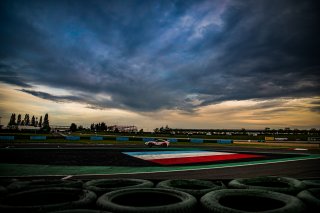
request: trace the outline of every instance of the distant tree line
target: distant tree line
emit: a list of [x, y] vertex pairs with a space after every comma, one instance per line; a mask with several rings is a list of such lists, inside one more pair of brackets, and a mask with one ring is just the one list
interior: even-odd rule
[[50, 129], [48, 113], [45, 114], [44, 119], [41, 115], [39, 119], [33, 115], [32, 116], [30, 120], [30, 114], [25, 114], [23, 120], [21, 114], [16, 115], [15, 113], [12, 113], [9, 122], [7, 126], [10, 129], [16, 129], [20, 126], [26, 126], [41, 127], [39, 128], [46, 131], [50, 131]]
[[288, 127], [281, 129], [272, 129], [268, 127], [264, 129], [260, 129], [252, 130], [243, 128], [239, 129], [184, 129], [170, 128], [167, 124], [165, 127], [163, 126], [154, 129], [153, 132], [157, 134], [196, 134], [203, 135], [208, 133], [213, 134], [235, 134], [244, 135], [256, 133], [257, 134], [266, 134], [264, 135], [273, 134], [320, 134], [320, 129], [312, 128], [308, 130], [301, 130], [296, 128], [292, 129]]
[[[90, 126], [90, 130], [93, 131], [107, 131], [107, 126], [105, 122], [100, 122], [102, 123], [92, 123]], [[72, 132], [85, 130], [87, 128], [85, 128], [81, 125], [77, 126], [77, 124], [75, 123], [71, 123], [70, 127], [70, 131]]]
[[154, 131], [154, 133], [161, 134], [169, 134], [173, 132], [172, 128], [170, 128], [167, 124], [164, 128], [163, 126], [159, 128], [155, 128]]
[[141, 129], [138, 131], [137, 131], [135, 126], [122, 126], [112, 125], [106, 126], [108, 125], [104, 122], [99, 122], [101, 123], [92, 123], [89, 128], [85, 128], [82, 126], [80, 124], [79, 128], [76, 123], [71, 123], [70, 128], [69, 128], [71, 132], [86, 130], [94, 132], [103, 132], [105, 131], [117, 133], [122, 132], [134, 132], [143, 133], [143, 129]]
[[105, 122], [100, 122], [102, 123], [92, 123], [90, 126], [90, 130], [93, 131], [105, 131], [107, 130], [107, 126]]

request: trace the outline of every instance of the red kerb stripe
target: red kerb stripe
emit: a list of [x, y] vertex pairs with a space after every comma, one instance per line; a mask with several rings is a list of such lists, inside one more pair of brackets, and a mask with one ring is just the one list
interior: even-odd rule
[[206, 162], [212, 162], [217, 161], [232, 160], [239, 159], [252, 158], [256, 158], [265, 157], [261, 155], [245, 154], [231, 154], [229, 155], [221, 155], [207, 156], [191, 157], [175, 158], [163, 159], [159, 159], [149, 160], [152, 162], [157, 163], [163, 165], [169, 165], [184, 164], [188, 164]]

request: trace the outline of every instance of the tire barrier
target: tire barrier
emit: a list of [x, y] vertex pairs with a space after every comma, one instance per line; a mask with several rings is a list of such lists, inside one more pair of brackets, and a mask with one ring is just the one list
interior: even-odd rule
[[212, 191], [203, 196], [200, 200], [202, 206], [206, 211], [211, 212], [243, 213], [248, 212], [279, 213], [290, 212], [294, 212], [298, 213], [307, 211], [304, 203], [297, 198], [293, 196], [277, 192], [254, 189], [221, 189], [223, 190]]
[[80, 136], [67, 136], [66, 135], [65, 140], [70, 140], [75, 141], [80, 140]]
[[71, 210], [67, 210], [59, 211], [49, 212], [52, 213], [110, 213], [110, 212], [98, 210], [88, 209], [73, 209]]
[[0, 187], [0, 198], [6, 195], [7, 193], [7, 189], [5, 187], [1, 186]]
[[5, 179], [0, 179], [0, 186], [6, 187], [11, 184], [17, 181], [18, 181], [18, 179], [10, 178], [3, 178]]
[[96, 194], [92, 191], [73, 188], [51, 187], [53, 188], [48, 188], [34, 189], [11, 194], [9, 194], [0, 200], [0, 212], [15, 212], [19, 211], [24, 212], [46, 212], [53, 211], [70, 209], [83, 208], [90, 207], [96, 200]]
[[168, 180], [162, 181], [157, 184], [157, 188], [164, 188], [173, 189], [181, 191], [183, 191], [192, 195], [199, 199], [200, 198], [207, 193], [211, 191], [217, 190], [225, 188], [224, 184], [221, 182], [217, 182], [215, 183], [211, 181], [192, 179], [182, 179], [178, 180]]
[[184, 192], [171, 189], [153, 188], [132, 188], [130, 189], [124, 189], [110, 192], [103, 195], [97, 200], [97, 206], [105, 210], [112, 212], [119, 212], [152, 213], [161, 213], [159, 212], [173, 213], [177, 212], [182, 213], [194, 212], [196, 209], [197, 202], [196, 198], [189, 194]]
[[306, 188], [320, 188], [320, 179], [316, 179], [314, 180], [305, 180], [301, 181], [306, 185]]
[[90, 140], [95, 141], [102, 141], [103, 139], [103, 137], [101, 136], [92, 136], [91, 135]]
[[312, 212], [319, 211], [320, 207], [320, 188], [313, 188], [302, 191], [296, 196], [303, 201], [308, 207], [308, 212]]
[[[140, 207], [163, 206], [159, 209], [164, 209], [168, 212], [172, 212], [170, 207], [164, 207], [174, 201], [180, 203], [179, 199], [170, 197], [167, 193], [151, 192], [139, 192], [139, 189], [170, 190], [188, 194], [196, 199], [196, 206], [193, 212], [205, 212], [205, 210], [212, 211], [204, 207], [201, 201], [201, 198], [212, 192], [220, 191], [232, 186], [232, 182], [239, 181], [239, 179], [217, 181], [219, 180], [198, 180], [194, 179], [160, 180], [124, 179], [101, 179], [91, 180], [82, 185], [82, 181], [69, 179], [63, 181], [59, 179], [54, 180], [50, 180], [39, 179], [31, 181], [21, 181], [31, 177], [21, 177], [19, 180], [5, 177], [0, 180], [0, 212], [46, 212], [50, 211], [77, 212], [115, 212], [108, 208], [103, 207], [105, 204], [98, 204], [94, 198], [90, 205], [80, 205], [65, 206], [60, 204], [64, 202], [69, 203], [80, 200], [87, 195], [83, 191], [95, 194], [92, 190], [96, 190], [98, 197], [113, 192], [121, 190], [133, 189], [135, 191], [124, 195], [124, 201], [119, 197], [107, 202], [114, 202], [118, 205], [127, 206], [132, 202], [136, 202], [138, 206], [129, 210], [132, 212], [138, 208], [137, 212], [142, 212]], [[274, 208], [273, 212], [284, 212], [279, 206], [287, 206], [284, 203], [280, 204], [272, 200], [274, 195], [271, 190], [275, 190], [274, 187], [284, 189], [283, 195], [289, 191], [291, 195], [299, 199], [305, 206], [308, 212], [316, 212], [319, 208], [319, 192], [320, 188], [308, 188], [295, 194], [288, 190], [292, 184], [284, 183], [274, 183], [269, 179], [274, 177], [266, 177], [261, 179], [256, 183], [246, 184], [252, 187], [263, 187], [272, 198], [260, 198], [259, 194], [256, 195], [251, 193], [234, 205], [244, 206], [242, 212], [249, 211], [259, 211], [259, 209], [245, 209], [248, 204], [246, 200], [250, 200], [251, 205], [255, 204], [269, 211], [272, 204]], [[242, 192], [241, 196], [246, 196], [247, 192], [251, 190], [260, 190], [262, 189], [228, 189], [231, 190], [237, 190]], [[231, 200], [235, 197], [222, 199], [222, 205], [228, 206], [225, 201], [230, 201], [231, 203], [238, 202]], [[232, 206], [233, 210], [230, 212], [240, 211], [238, 206]], [[314, 184], [318, 181], [316, 180], [304, 180], [300, 182], [310, 181]], [[157, 203], [153, 200], [162, 200], [163, 203]], [[155, 213], [163, 211], [156, 208]], [[185, 208], [181, 212], [189, 212]], [[152, 188], [155, 183], [158, 188]], [[56, 188], [64, 190], [57, 191]], [[276, 177], [283, 179], [288, 179], [281, 177]], [[312, 185], [305, 184], [308, 187]], [[120, 212], [122, 211], [120, 206]]]
[[39, 188], [58, 187], [78, 188], [82, 188], [83, 183], [81, 182], [83, 181], [75, 180], [51, 180], [39, 179], [41, 180], [23, 181], [17, 181], [10, 184], [7, 188], [10, 192], [16, 192], [26, 190], [34, 189]]
[[116, 141], [129, 141], [129, 138], [127, 137], [116, 137]]
[[233, 140], [225, 139], [224, 139], [217, 140], [217, 143], [220, 144], [232, 144], [233, 142]]
[[0, 141], [11, 141], [15, 139], [15, 136], [0, 136]]
[[45, 140], [48, 138], [45, 136], [30, 136], [30, 140]]
[[203, 143], [203, 139], [193, 138], [191, 138], [190, 141], [192, 143]]
[[92, 180], [87, 182], [82, 186], [86, 189], [90, 190], [94, 192], [99, 196], [105, 193], [116, 190], [128, 188], [149, 188], [154, 186], [153, 182], [147, 180], [137, 179], [99, 179], [95, 180]]
[[305, 185], [300, 181], [296, 179], [292, 178], [284, 177], [270, 176], [266, 176], [266, 177], [244, 178], [235, 179], [229, 182], [228, 186], [231, 188], [240, 189], [257, 189], [273, 191], [282, 193], [295, 195], [301, 191], [305, 189]]

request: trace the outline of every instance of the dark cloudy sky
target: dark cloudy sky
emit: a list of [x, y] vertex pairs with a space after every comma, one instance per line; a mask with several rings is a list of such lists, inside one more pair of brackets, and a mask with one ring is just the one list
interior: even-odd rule
[[0, 4], [0, 99], [0, 116], [7, 118], [12, 112], [38, 114], [49, 112], [52, 122], [68, 125], [72, 122], [87, 124], [96, 120], [119, 123], [131, 123], [146, 128], [169, 124], [173, 127], [225, 128], [246, 127], [258, 128], [266, 126], [283, 127], [289, 126], [302, 128], [319, 127], [320, 95], [320, 74], [319, 5], [317, 1], [299, 0], [217, 0], [207, 1], [169, 0], [157, 1], [153, 0], [83, 1], [62, 1], [2, 0]]

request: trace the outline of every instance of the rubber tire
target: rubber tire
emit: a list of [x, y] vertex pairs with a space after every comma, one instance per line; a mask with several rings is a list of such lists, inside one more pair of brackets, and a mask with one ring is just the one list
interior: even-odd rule
[[305, 190], [299, 193], [297, 196], [300, 199], [305, 203], [306, 203], [309, 210], [309, 212], [315, 211], [317, 208], [319, 211], [320, 207], [320, 188], [312, 188]]
[[[298, 180], [293, 178], [284, 177], [270, 176], [264, 176], [266, 177], [245, 178], [243, 178], [235, 179], [229, 182], [228, 186], [229, 188], [242, 189], [257, 189], [266, 190], [283, 193], [288, 194], [295, 195], [306, 188], [305, 184]], [[261, 183], [269, 183], [284, 184], [288, 186], [286, 187], [279, 187], [252, 185], [253, 184], [258, 184]]]
[[[204, 210], [209, 212], [226, 213], [244, 213], [249, 212], [278, 213], [289, 213], [294, 212], [298, 213], [306, 211], [306, 207], [303, 202], [294, 196], [276, 192], [263, 190], [249, 189], [223, 189], [221, 190], [213, 191], [208, 193], [201, 198], [200, 202]], [[239, 208], [227, 205], [224, 203], [228, 197], [232, 199], [238, 200], [245, 199], [245, 203], [240, 201], [241, 208]], [[247, 206], [253, 206], [254, 208], [261, 207], [258, 203], [253, 201], [256, 199], [261, 200], [264, 205], [269, 206], [270, 210], [265, 208], [260, 210], [258, 209], [253, 210], [253, 209], [248, 210], [244, 209]], [[275, 207], [272, 210], [271, 204], [272, 206], [271, 200], [275, 200], [275, 203], [283, 204], [283, 206]], [[240, 205], [234, 203], [236, 202], [229, 201], [230, 205]], [[248, 197], [248, 199], [245, 198]]]
[[[144, 213], [159, 213], [163, 212], [168, 213], [177, 213], [175, 212], [184, 213], [190, 213], [195, 212], [197, 203], [197, 201], [195, 197], [187, 193], [180, 191], [171, 189], [155, 188], [133, 188], [129, 189], [124, 189], [111, 192], [105, 194], [100, 197], [97, 201], [97, 206], [102, 209], [108, 211], [113, 212]], [[174, 200], [174, 203], [154, 205], [147, 205], [147, 200], [145, 206], [140, 206], [142, 205], [135, 206], [132, 204], [128, 205], [120, 204], [114, 202], [115, 199], [120, 200], [125, 202], [126, 196], [130, 198], [130, 202], [139, 203], [139, 201], [131, 200], [132, 199], [138, 199], [143, 199], [143, 193], [147, 193], [148, 198], [154, 198], [154, 200], [162, 202], [169, 197]]]
[[0, 187], [0, 198], [6, 195], [7, 193], [7, 189], [5, 187], [1, 186]]
[[109, 212], [99, 210], [87, 209], [73, 209], [71, 210], [67, 210], [59, 211], [49, 212], [52, 213], [111, 213]]
[[[158, 183], [156, 187], [159, 188], [164, 188], [173, 189], [181, 191], [183, 191], [192, 195], [199, 199], [208, 192], [225, 188], [224, 184], [220, 183], [220, 185], [218, 185], [211, 181], [192, 179], [177, 179], [175, 180], [165, 180]], [[188, 185], [188, 188], [184, 187]], [[198, 189], [200, 185], [201, 189]]]
[[[86, 208], [91, 206], [96, 201], [97, 197], [95, 193], [91, 191], [75, 188], [50, 187], [48, 188], [34, 189], [26, 191], [19, 192], [6, 195], [0, 202], [0, 212], [15, 212], [19, 211], [24, 212], [45, 212], [61, 210], [81, 208]], [[62, 196], [69, 197], [73, 199], [62, 201], [59, 200], [54, 202], [50, 198], [52, 197], [57, 198]], [[20, 204], [15, 202], [22, 202]]]
[[306, 185], [306, 188], [320, 188], [320, 180], [318, 179], [314, 180], [305, 180], [301, 181]]
[[[83, 188], [90, 190], [94, 192], [99, 196], [105, 193], [116, 190], [128, 188], [150, 188], [154, 186], [153, 182], [149, 181], [150, 180], [136, 179], [131, 179], [127, 178], [129, 179], [102, 179], [92, 180], [85, 183], [84, 182]], [[111, 187], [104, 187], [104, 185], [107, 185]]]
[[148, 146], [150, 148], [154, 147], [153, 146], [153, 144], [149, 143]]
[[24, 181], [17, 181], [10, 184], [7, 188], [9, 191], [10, 192], [16, 192], [34, 189], [40, 188], [57, 187], [79, 188], [82, 188], [83, 182], [79, 180], [59, 180], [61, 179], [56, 180], [52, 180], [38, 179], [40, 180]]

